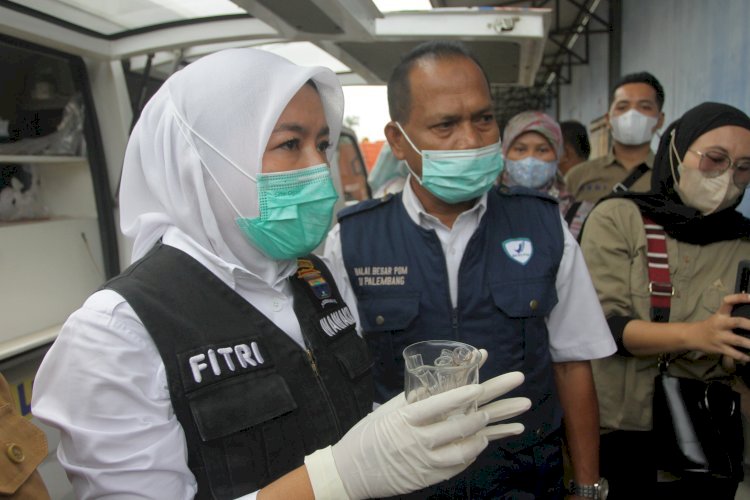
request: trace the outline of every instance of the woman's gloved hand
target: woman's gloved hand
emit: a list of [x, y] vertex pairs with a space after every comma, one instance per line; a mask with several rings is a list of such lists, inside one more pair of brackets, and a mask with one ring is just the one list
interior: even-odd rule
[[[520, 385], [525, 380], [521, 372], [513, 372], [496, 377], [478, 385], [466, 385], [408, 405], [402, 393], [381, 406], [360, 421], [335, 445], [316, 452], [304, 459], [316, 498], [320, 499], [347, 498], [351, 500], [391, 496], [418, 490], [452, 477], [467, 468], [486, 447], [489, 441], [522, 433], [525, 427], [519, 423], [488, 425], [521, 414], [531, 406], [530, 400], [520, 397], [493, 401]], [[460, 414], [446, 419], [445, 415], [469, 404], [475, 400], [479, 406], [477, 412], [466, 415]]]

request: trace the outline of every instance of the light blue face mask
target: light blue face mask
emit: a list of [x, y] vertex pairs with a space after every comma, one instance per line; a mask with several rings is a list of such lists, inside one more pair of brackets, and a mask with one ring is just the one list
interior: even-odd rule
[[481, 148], [461, 150], [419, 150], [413, 143], [397, 121], [397, 125], [410, 145], [422, 158], [422, 175], [421, 179], [409, 169], [419, 183], [434, 195], [447, 203], [454, 204], [470, 200], [479, 197], [492, 187], [503, 168], [503, 161], [499, 142]]
[[514, 160], [506, 159], [505, 166], [507, 177], [507, 184], [523, 186], [529, 188], [538, 189], [549, 184], [555, 176], [559, 165], [556, 161], [546, 162], [530, 155], [520, 160]]

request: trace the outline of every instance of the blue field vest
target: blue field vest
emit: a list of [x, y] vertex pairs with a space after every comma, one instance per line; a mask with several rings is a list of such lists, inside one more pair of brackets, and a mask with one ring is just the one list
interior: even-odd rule
[[121, 294], [136, 312], [156, 344], [165, 367], [172, 405], [186, 437], [188, 464], [198, 483], [197, 499], [231, 499], [255, 491], [303, 464], [304, 456], [338, 441], [344, 433], [372, 409], [371, 363], [364, 342], [356, 333], [354, 320], [340, 296], [331, 275], [318, 258], [299, 259], [297, 275], [291, 278], [295, 310], [307, 349], [303, 349], [271, 321], [189, 255], [168, 245], [158, 244], [149, 254], [103, 286]]
[[522, 435], [498, 441], [499, 445], [509, 451], [522, 449], [539, 442], [560, 426], [561, 412], [555, 387], [545, 318], [557, 303], [556, 278], [564, 243], [559, 209], [555, 201], [543, 194], [523, 188], [501, 187], [488, 192], [486, 211], [468, 244], [459, 267], [457, 306], [454, 310], [451, 302], [445, 257], [436, 233], [416, 225], [408, 215], [399, 194], [349, 207], [339, 214], [340, 230], [344, 263], [357, 300], [361, 326], [373, 359], [377, 402], [383, 402], [404, 390], [402, 349], [415, 342], [432, 339], [458, 340], [489, 351], [489, 358], [479, 373], [484, 380], [499, 374], [517, 370], [525, 373], [525, 383], [508, 396], [522, 395], [531, 399], [533, 408], [513, 420], [523, 422], [526, 430]]

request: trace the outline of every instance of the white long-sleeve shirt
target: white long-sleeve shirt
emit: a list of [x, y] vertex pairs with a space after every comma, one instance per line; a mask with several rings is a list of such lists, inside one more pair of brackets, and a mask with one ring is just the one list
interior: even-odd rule
[[[579, 361], [603, 358], [615, 353], [616, 347], [604, 316], [579, 246], [567, 228], [561, 217], [564, 240], [563, 254], [556, 278], [558, 302], [547, 317], [546, 322], [549, 333], [550, 353], [553, 362]], [[471, 209], [460, 214], [450, 229], [435, 217], [426, 212], [407, 179], [403, 190], [402, 201], [408, 215], [414, 223], [425, 229], [434, 230], [440, 241], [447, 266], [450, 295], [454, 308], [456, 304], [459, 266], [469, 241], [486, 212], [487, 194], [483, 195]], [[336, 225], [331, 231], [326, 241], [324, 255], [334, 275], [343, 277], [337, 282], [346, 304], [357, 304], [343, 261], [340, 226]], [[479, 348], [487, 348], [492, 356], [492, 346], [475, 346]], [[356, 315], [357, 308], [351, 308]], [[376, 238], [383, 235], [372, 235]]]
[[[197, 483], [187, 464], [186, 439], [171, 404], [165, 369], [158, 351], [149, 334], [129, 304], [113, 290], [102, 290], [91, 295], [80, 309], [70, 316], [44, 360], [35, 378], [32, 406], [34, 416], [61, 431], [61, 438], [57, 453], [60, 462], [67, 472], [77, 498], [118, 498], [189, 499], [196, 495]], [[163, 242], [192, 256], [266, 316], [299, 344], [303, 345], [300, 326], [294, 313], [290, 285], [286, 277], [297, 270], [293, 267], [271, 287], [241, 268], [227, 264], [204, 250], [177, 229], [172, 228], [165, 233]], [[242, 500], [254, 500], [257, 492], [244, 496]]]

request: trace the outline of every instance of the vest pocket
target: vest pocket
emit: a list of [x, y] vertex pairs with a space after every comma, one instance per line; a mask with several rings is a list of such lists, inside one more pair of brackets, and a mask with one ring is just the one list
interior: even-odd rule
[[371, 368], [373, 364], [366, 347], [365, 342], [355, 333], [343, 337], [340, 341], [334, 344], [332, 348], [335, 356], [342, 367], [344, 372], [348, 374], [349, 378], [353, 380], [358, 378], [367, 373]]
[[[274, 372], [256, 373], [231, 378], [193, 392], [187, 395], [191, 412], [201, 438], [204, 442], [224, 437], [252, 427], [295, 410], [297, 406], [284, 378]], [[254, 403], [248, 404], [248, 394], [252, 395]]]
[[402, 351], [405, 346], [417, 340], [414, 333], [407, 331], [414, 322], [419, 311], [420, 292], [393, 294], [384, 292], [378, 296], [368, 295], [358, 297], [358, 305], [360, 316], [360, 321], [368, 347], [372, 353], [377, 353], [376, 359], [373, 365], [373, 378], [376, 382], [374, 402], [383, 403], [403, 390], [403, 366]]
[[499, 282], [490, 284], [490, 291], [496, 306], [510, 318], [530, 318], [547, 316], [558, 302], [554, 277], [541, 277], [521, 281]]
[[374, 388], [371, 373], [373, 362], [368, 352], [365, 341], [353, 332], [338, 340], [332, 347], [334, 355], [344, 373], [348, 376], [352, 383], [352, 388], [360, 418], [371, 411], [374, 394]]
[[358, 298], [358, 307], [360, 315], [360, 320], [363, 331], [368, 332], [383, 332], [407, 329], [417, 316], [419, 310], [420, 292], [413, 292], [406, 294], [393, 294], [374, 296], [363, 296]]

